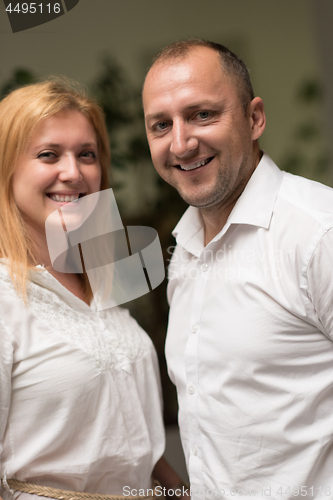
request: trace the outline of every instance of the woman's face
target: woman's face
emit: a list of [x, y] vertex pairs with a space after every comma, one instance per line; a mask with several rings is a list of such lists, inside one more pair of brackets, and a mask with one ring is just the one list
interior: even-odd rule
[[64, 205], [80, 197], [99, 191], [101, 182], [101, 169], [98, 156], [98, 146], [96, 134], [93, 127], [86, 117], [78, 111], [64, 110], [44, 120], [39, 124], [27, 146], [26, 150], [19, 158], [17, 166], [13, 175], [13, 192], [14, 198], [23, 218], [31, 232], [32, 236], [45, 235], [45, 220], [53, 212]]

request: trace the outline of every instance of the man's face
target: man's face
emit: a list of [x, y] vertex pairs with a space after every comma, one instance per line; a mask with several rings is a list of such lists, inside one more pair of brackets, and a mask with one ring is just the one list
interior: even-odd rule
[[214, 50], [204, 47], [195, 47], [184, 58], [157, 63], [152, 67], [147, 76], [143, 92], [143, 102], [147, 135], [154, 166], [163, 179], [177, 189], [182, 198], [189, 204], [203, 209], [218, 205], [225, 206], [232, 206], [240, 195], [259, 160], [259, 149], [254, 147], [254, 142], [262, 132], [255, 124], [259, 113], [264, 114], [261, 98], [256, 98], [250, 103], [246, 114], [232, 78], [222, 70], [219, 56]]

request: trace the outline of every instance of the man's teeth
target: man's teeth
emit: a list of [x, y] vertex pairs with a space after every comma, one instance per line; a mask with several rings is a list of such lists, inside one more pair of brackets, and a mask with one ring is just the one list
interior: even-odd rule
[[209, 158], [200, 162], [194, 163], [196, 164], [188, 165], [179, 165], [181, 169], [186, 170], [192, 170], [202, 166], [208, 163], [210, 159], [211, 158]]
[[50, 199], [54, 200], [52, 201], [63, 202], [71, 202], [77, 200], [79, 197], [79, 195], [65, 195], [67, 196], [61, 195], [50, 195]]

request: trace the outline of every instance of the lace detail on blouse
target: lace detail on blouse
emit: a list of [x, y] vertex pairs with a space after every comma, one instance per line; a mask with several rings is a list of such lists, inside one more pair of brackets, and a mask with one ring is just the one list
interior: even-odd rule
[[[101, 370], [116, 368], [126, 369], [130, 364], [146, 355], [151, 350], [151, 341], [145, 333], [130, 316], [127, 310], [116, 307], [100, 312], [92, 310], [78, 299], [58, 282], [49, 273], [45, 271], [37, 274], [42, 276], [43, 285], [49, 285], [53, 290], [30, 281], [28, 287], [28, 309], [43, 323], [55, 333], [67, 340], [74, 343], [86, 352], [90, 358], [96, 362], [97, 367]], [[15, 289], [7, 272], [3, 272], [3, 266], [1, 266], [1, 276], [8, 285], [12, 292], [15, 293]], [[57, 293], [56, 288], [61, 289], [61, 296]]]

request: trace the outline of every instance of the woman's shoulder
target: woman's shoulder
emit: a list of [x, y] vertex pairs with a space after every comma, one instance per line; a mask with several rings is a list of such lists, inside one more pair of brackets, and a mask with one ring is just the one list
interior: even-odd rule
[[0, 294], [1, 298], [0, 303], [0, 308], [2, 309], [8, 305], [8, 302], [18, 302], [21, 306], [23, 303], [23, 301], [19, 299], [13, 282], [8, 269], [5, 259], [0, 259]]

